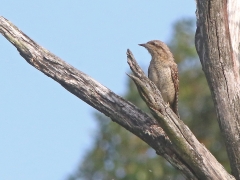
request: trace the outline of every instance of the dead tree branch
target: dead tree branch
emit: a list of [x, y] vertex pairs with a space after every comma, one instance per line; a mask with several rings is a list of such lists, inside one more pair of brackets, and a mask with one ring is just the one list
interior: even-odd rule
[[164, 102], [160, 92], [153, 82], [148, 79], [138, 65], [129, 49], [128, 51], [128, 62], [134, 75], [129, 75], [135, 83], [141, 96], [146, 103], [150, 109], [153, 115], [170, 139], [178, 153], [188, 165], [188, 166], [192, 168], [195, 174], [198, 179], [235, 179], [226, 172], [222, 166], [208, 150], [200, 143], [189, 129], [176, 115], [169, 106], [169, 105]]
[[140, 138], [156, 150], [156, 152], [170, 162], [175, 167], [179, 169], [190, 179], [196, 179], [191, 170], [178, 154], [176, 154], [174, 147], [162, 129], [155, 120], [134, 105], [115, 94], [110, 90], [99, 83], [87, 75], [68, 64], [36, 43], [7, 20], [0, 16], [0, 33], [16, 47], [22, 57], [31, 65], [60, 84], [71, 93], [112, 119], [114, 121], [122, 126]]
[[240, 100], [240, 80], [239, 75], [238, 48], [240, 36], [239, 25], [240, 0], [197, 0], [197, 28], [195, 42], [197, 51], [201, 61], [203, 69], [207, 79], [210, 88], [218, 118], [219, 125], [224, 138], [231, 166], [232, 172], [236, 179], [240, 179]]
[[[139, 91], [143, 98], [149, 106], [151, 110], [158, 122], [129, 102], [121, 98], [105, 87], [103, 86], [87, 75], [76, 69], [37, 44], [7, 20], [0, 16], [0, 33], [16, 47], [22, 57], [30, 64], [60, 84], [66, 89], [73, 94], [101, 112], [143, 140], [156, 150], [156, 152], [165, 158], [175, 167], [179, 169], [186, 175], [188, 179], [235, 179], [229, 175], [205, 147], [199, 143], [195, 137], [188, 128], [172, 111], [163, 101], [161, 95], [153, 83], [145, 77], [130, 51], [128, 51], [128, 62], [135, 76], [130, 75], [138, 87]], [[158, 124], [158, 123], [164, 128], [164, 132]]]

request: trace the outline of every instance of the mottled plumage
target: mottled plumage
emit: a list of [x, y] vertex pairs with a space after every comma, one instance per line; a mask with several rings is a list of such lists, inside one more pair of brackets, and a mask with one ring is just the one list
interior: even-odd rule
[[144, 44], [139, 44], [139, 45], [144, 47], [148, 50], [152, 57], [149, 68], [148, 69], [148, 76], [150, 80], [154, 82], [157, 87], [160, 91], [165, 102], [170, 104], [171, 109], [175, 112], [178, 117], [179, 117], [178, 108], [178, 101], [179, 85], [178, 72], [177, 65], [174, 61], [173, 55], [172, 54], [166, 44], [158, 40], [154, 40], [148, 42]]

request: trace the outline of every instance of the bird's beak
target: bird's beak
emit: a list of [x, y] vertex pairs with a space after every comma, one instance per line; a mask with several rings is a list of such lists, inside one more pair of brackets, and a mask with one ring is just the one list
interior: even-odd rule
[[146, 44], [137, 44], [140, 46], [146, 47]]

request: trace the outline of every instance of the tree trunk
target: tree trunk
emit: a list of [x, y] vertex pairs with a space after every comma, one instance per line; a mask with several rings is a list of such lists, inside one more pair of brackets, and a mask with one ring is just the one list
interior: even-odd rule
[[197, 27], [195, 45], [202, 64], [203, 70], [205, 74], [210, 88], [218, 118], [219, 125], [225, 141], [232, 171], [232, 173], [236, 179], [240, 179], [240, 123], [240, 91], [239, 68], [238, 54], [239, 38], [240, 6], [240, 0], [229, 0], [227, 5], [227, 0], [197, 0]]

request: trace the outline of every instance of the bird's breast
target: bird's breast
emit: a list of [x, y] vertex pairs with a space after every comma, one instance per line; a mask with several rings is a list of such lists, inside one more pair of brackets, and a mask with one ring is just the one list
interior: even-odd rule
[[151, 63], [150, 64], [148, 71], [148, 75], [150, 80], [154, 82], [157, 87], [160, 91], [165, 102], [173, 103], [175, 98], [175, 89], [174, 84], [172, 78], [171, 71], [170, 67], [166, 66], [167, 65], [163, 66], [158, 64], [158, 65]]

